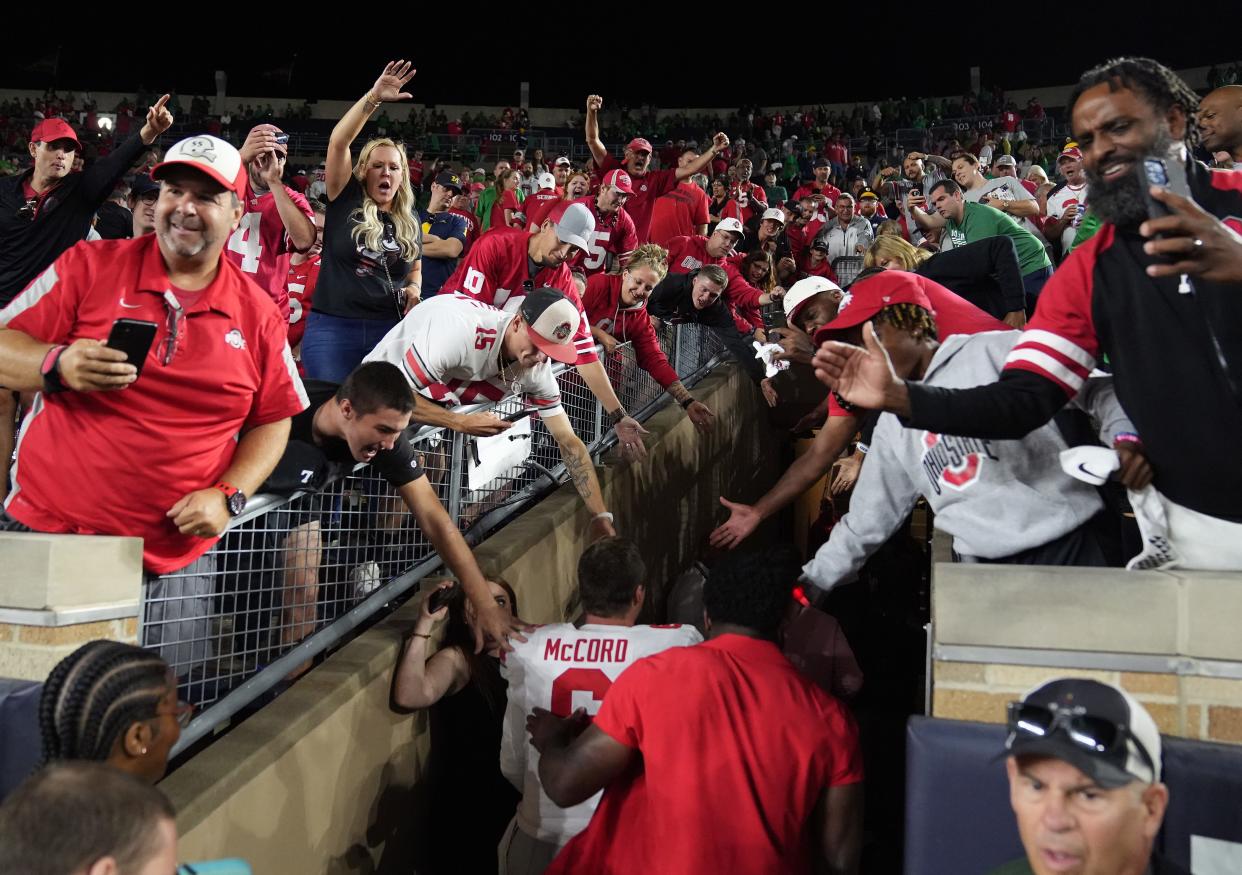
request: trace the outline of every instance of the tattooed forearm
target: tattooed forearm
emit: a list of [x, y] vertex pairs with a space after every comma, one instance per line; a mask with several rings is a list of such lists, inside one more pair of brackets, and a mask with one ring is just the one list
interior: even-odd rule
[[561, 455], [574, 486], [587, 508], [593, 512], [602, 511], [602, 503], [593, 464], [585, 446], [579, 441], [575, 441], [576, 445], [561, 445]]
[[690, 397], [690, 393], [679, 380], [669, 385], [667, 390], [672, 397], [680, 404], [684, 402]]

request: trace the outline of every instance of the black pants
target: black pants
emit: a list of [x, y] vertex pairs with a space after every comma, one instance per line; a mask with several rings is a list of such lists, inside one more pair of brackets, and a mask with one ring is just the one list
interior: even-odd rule
[[999, 564], [1047, 565], [1054, 566], [1120, 567], [1121, 563], [1119, 545], [1109, 531], [1109, 522], [1106, 510], [1101, 512], [1077, 528], [1050, 542], [1004, 557], [981, 561]]

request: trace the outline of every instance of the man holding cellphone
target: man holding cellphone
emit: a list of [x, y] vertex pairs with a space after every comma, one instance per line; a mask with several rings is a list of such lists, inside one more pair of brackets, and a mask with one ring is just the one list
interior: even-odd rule
[[[235, 147], [217, 138], [202, 134], [176, 143], [151, 173], [162, 184], [155, 212], [155, 233], [134, 239], [80, 243], [64, 253], [0, 313], [0, 385], [39, 393], [19, 442], [13, 489], [0, 516], [0, 529], [143, 537], [145, 569], [154, 576], [197, 566], [174, 584], [192, 589], [179, 595], [210, 596], [209, 557], [203, 557], [279, 460], [288, 438], [291, 416], [308, 405], [286, 342], [284, 320], [265, 292], [222, 255], [226, 240], [241, 219], [246, 170]], [[155, 324], [154, 341], [143, 357], [141, 374], [124, 352], [101, 344], [120, 318]], [[209, 598], [182, 601], [178, 620], [197, 609], [194, 624], [205, 623]], [[143, 629], [158, 636], [162, 618], [148, 615]], [[163, 594], [166, 581], [152, 582], [152, 595]], [[74, 451], [63, 450], [71, 437]]]
[[[1193, 122], [1199, 98], [1173, 71], [1148, 58], [1122, 58], [1085, 72], [1070, 96], [1072, 127], [1086, 171], [1093, 213], [1104, 220], [1099, 232], [1078, 248], [1046, 285], [1034, 316], [1009, 354], [998, 382], [965, 390], [910, 384], [896, 378], [882, 349], [868, 336], [865, 349], [836, 342], [823, 345], [814, 360], [820, 378], [851, 404], [898, 413], [909, 427], [968, 437], [1015, 440], [1043, 425], [1080, 390], [1098, 360], [1108, 357], [1117, 395], [1152, 466], [1160, 513], [1168, 523], [1151, 531], [1167, 537], [1180, 568], [1242, 569], [1242, 467], [1235, 463], [1242, 432], [1242, 259], [1242, 172], [1207, 170], [1189, 154], [1198, 137]], [[1148, 155], [1183, 163], [1190, 197], [1148, 183], [1140, 175]]]

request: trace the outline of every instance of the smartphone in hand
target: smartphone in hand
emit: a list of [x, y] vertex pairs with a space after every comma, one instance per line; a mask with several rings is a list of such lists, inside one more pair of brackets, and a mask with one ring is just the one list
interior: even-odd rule
[[135, 366], [140, 376], [146, 358], [153, 342], [157, 329], [157, 324], [149, 321], [121, 318], [114, 322], [105, 346], [123, 351], [127, 354], [127, 362]]
[[1149, 218], [1158, 218], [1171, 215], [1171, 209], [1150, 195], [1149, 188], [1153, 185], [1161, 186], [1177, 194], [1192, 200], [1184, 164], [1175, 158], [1150, 155], [1144, 157], [1137, 169], [1141, 189], [1147, 202]]
[[428, 613], [433, 614], [443, 607], [456, 596], [460, 586], [458, 582], [453, 582], [450, 586], [438, 588], [432, 592], [428, 598]]

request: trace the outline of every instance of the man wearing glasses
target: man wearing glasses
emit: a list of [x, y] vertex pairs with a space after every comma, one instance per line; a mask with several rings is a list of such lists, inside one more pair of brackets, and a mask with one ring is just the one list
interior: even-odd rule
[[1150, 714], [1132, 697], [1116, 687], [1091, 680], [1068, 678], [1049, 682], [1009, 705], [1006, 747], [1011, 800], [1026, 857], [994, 870], [992, 875], [1049, 875], [1053, 873], [1091, 873], [1095, 875], [1186, 875], [1186, 870], [1152, 852], [1154, 840], [1160, 829], [1169, 798], [1169, 788], [1160, 782], [1162, 757], [1159, 732]]
[[[236, 148], [217, 138], [202, 134], [177, 143], [151, 174], [162, 184], [155, 211], [155, 234], [133, 239], [80, 244], [65, 252], [0, 313], [0, 384], [21, 391], [41, 391], [19, 440], [13, 490], [0, 517], [0, 529], [143, 537], [146, 571], [161, 575], [212, 561], [204, 556], [280, 459], [289, 435], [291, 417], [308, 403], [287, 345], [285, 323], [265, 292], [222, 255], [226, 241], [241, 219], [246, 169]], [[148, 348], [129, 360], [125, 352], [102, 345], [122, 318], [154, 332]], [[195, 586], [190, 595], [211, 595], [205, 568], [174, 579], [177, 587]], [[160, 634], [159, 618], [148, 617], [144, 629]], [[205, 617], [209, 599], [196, 599]], [[161, 654], [175, 666], [175, 655]]]

